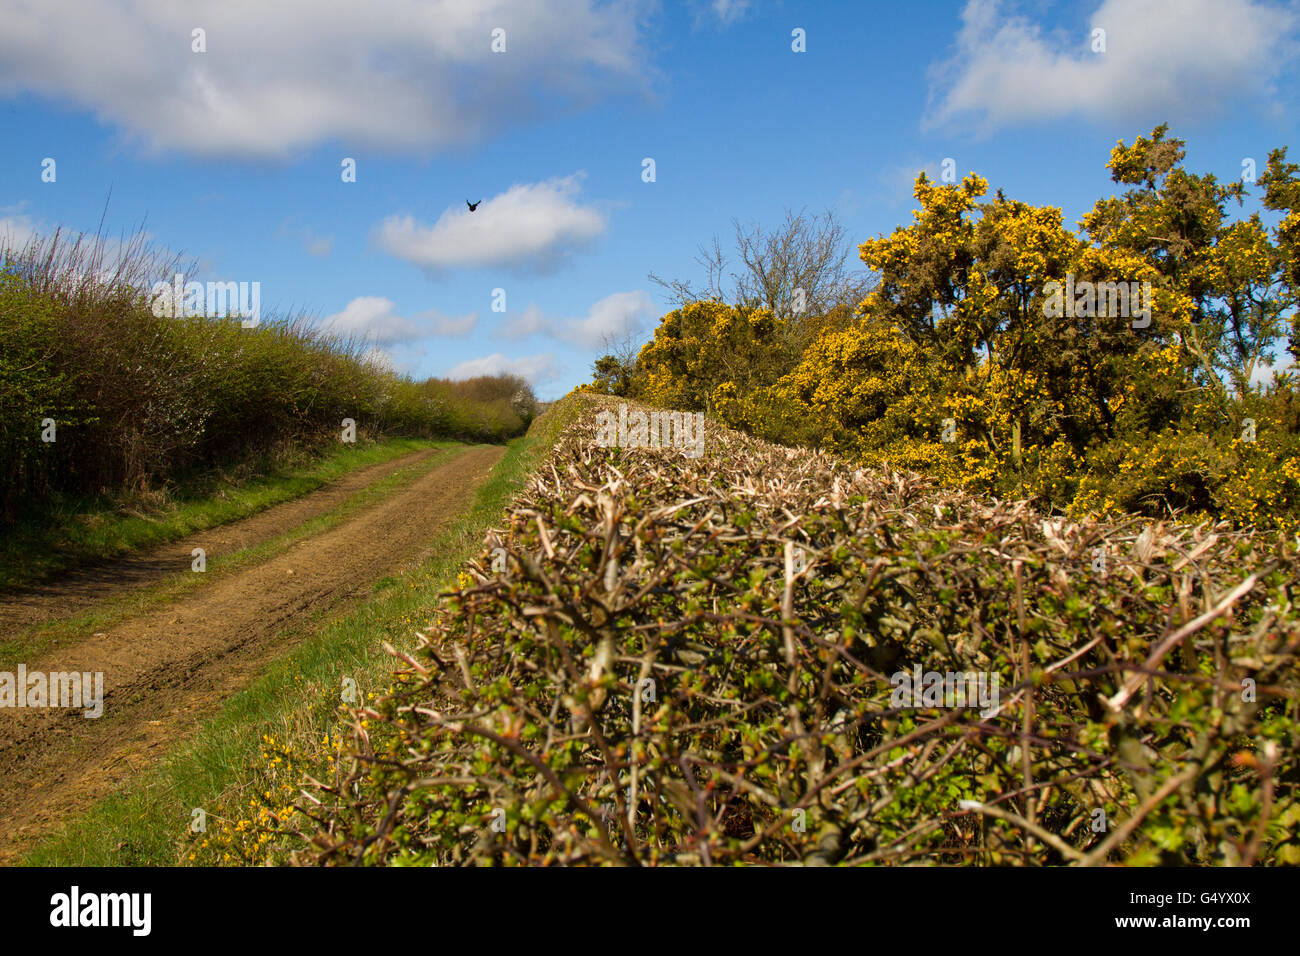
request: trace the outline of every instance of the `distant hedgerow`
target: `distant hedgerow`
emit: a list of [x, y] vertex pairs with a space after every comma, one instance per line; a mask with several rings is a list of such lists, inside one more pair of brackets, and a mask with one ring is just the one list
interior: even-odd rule
[[139, 490], [168, 482], [189, 471], [228, 466], [290, 444], [306, 446], [339, 439], [344, 419], [353, 419], [360, 432], [498, 442], [524, 432], [537, 406], [527, 382], [515, 376], [486, 376], [466, 381], [413, 381], [369, 360], [364, 344], [322, 333], [302, 316], [264, 321], [245, 329], [237, 316], [159, 318], [149, 306], [150, 281], [174, 273], [176, 265], [150, 250], [139, 235], [111, 259], [103, 239], [66, 241], [58, 233], [17, 250], [0, 248], [0, 524], [60, 500]]

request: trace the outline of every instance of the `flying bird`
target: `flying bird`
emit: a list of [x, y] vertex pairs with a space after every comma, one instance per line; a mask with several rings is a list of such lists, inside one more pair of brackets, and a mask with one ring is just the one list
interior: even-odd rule
[[471, 212], [475, 211], [482, 201], [482, 200], [477, 201], [479, 202], [471, 203], [466, 199], [467, 206]]

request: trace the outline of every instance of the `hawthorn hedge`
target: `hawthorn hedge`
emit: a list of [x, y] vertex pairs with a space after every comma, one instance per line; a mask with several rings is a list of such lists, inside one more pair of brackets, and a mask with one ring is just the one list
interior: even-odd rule
[[[1300, 862], [1300, 809], [1297, 805], [1297, 541], [1204, 524], [1069, 522], [1045, 517], [1028, 503], [968, 496], [907, 472], [857, 469], [829, 455], [770, 444], [708, 422], [701, 458], [673, 448], [608, 448], [597, 442], [597, 414], [618, 400], [577, 394], [563, 403], [574, 421], [453, 592], [444, 596], [415, 653], [402, 656], [390, 693], [355, 712], [352, 754], [300, 804], [317, 823], [299, 863], [428, 865], [717, 864], [1283, 864]], [[979, 703], [928, 686], [926, 674], [977, 676], [987, 697]], [[902, 675], [919, 676], [931, 693], [909, 695]]]

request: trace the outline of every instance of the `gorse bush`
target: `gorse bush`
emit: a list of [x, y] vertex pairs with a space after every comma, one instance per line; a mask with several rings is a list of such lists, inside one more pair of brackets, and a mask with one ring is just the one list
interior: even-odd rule
[[1300, 357], [1300, 167], [1275, 150], [1257, 184], [1261, 210], [1233, 219], [1230, 206], [1243, 203], [1251, 187], [1185, 171], [1183, 144], [1161, 127], [1113, 150], [1108, 166], [1122, 194], [1100, 200], [1073, 231], [1063, 224], [1061, 210], [1012, 200], [973, 173], [960, 183], [937, 185], [923, 174], [916, 180], [914, 223], [861, 244], [860, 257], [879, 279], [865, 299], [799, 321], [804, 334], [792, 337], [785, 318], [747, 304], [692, 301], [666, 315], [629, 370], [599, 359], [591, 391], [629, 395], [661, 406], [717, 413], [724, 422], [770, 440], [831, 450], [860, 462], [915, 469], [973, 492], [1035, 497], [1055, 514], [1167, 517], [1175, 513], [1292, 530], [1300, 528], [1300, 426], [1293, 369], [1261, 378], [1271, 357]]
[[254, 328], [242, 328], [240, 317], [157, 317], [147, 297], [153, 281], [177, 269], [137, 237], [111, 257], [104, 240], [67, 242], [57, 233], [19, 250], [0, 250], [0, 515], [13, 522], [23, 505], [40, 508], [57, 499], [115, 493], [165, 483], [190, 470], [224, 466], [274, 451], [285, 443], [307, 446], [340, 436], [343, 419], [354, 419], [360, 432], [500, 442], [521, 433], [536, 412], [529, 384], [515, 376], [483, 377], [462, 382], [412, 381], [367, 360], [365, 344], [324, 334], [302, 316], [264, 319]]
[[[611, 400], [574, 395], [583, 410], [453, 593], [437, 608], [417, 650], [404, 658], [390, 693], [356, 712], [352, 744], [325, 765], [300, 808], [315, 821], [302, 862], [416, 865], [837, 863], [1212, 864], [1300, 863], [1300, 768], [1296, 760], [1300, 561], [1293, 541], [1211, 525], [1050, 520], [1025, 503], [998, 503], [886, 468], [865, 472], [821, 452], [785, 449], [709, 423], [701, 459], [668, 449], [602, 448], [597, 442], [596, 411]], [[900, 676], [933, 672], [946, 682], [947, 697], [923, 675], [912, 697]]]

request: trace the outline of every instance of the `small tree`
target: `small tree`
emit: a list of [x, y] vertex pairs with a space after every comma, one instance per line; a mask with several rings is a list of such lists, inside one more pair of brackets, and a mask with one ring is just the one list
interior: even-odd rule
[[627, 396], [632, 394], [632, 384], [637, 365], [637, 360], [639, 349], [631, 332], [628, 328], [621, 337], [607, 333], [602, 336], [602, 346], [607, 352], [593, 362], [593, 382], [603, 393], [618, 396]]
[[667, 298], [678, 308], [694, 302], [712, 300], [747, 308], [767, 309], [785, 324], [789, 345], [800, 354], [820, 327], [819, 319], [844, 306], [856, 307], [872, 287], [871, 274], [855, 267], [857, 258], [847, 232], [832, 210], [809, 216], [803, 208], [796, 213], [787, 209], [783, 223], [769, 232], [752, 221], [748, 226], [733, 218], [735, 272], [728, 267], [731, 260], [715, 234], [709, 247], [702, 246], [696, 260], [708, 273], [707, 284], [699, 290], [688, 281], [663, 279], [652, 272], [647, 277], [667, 291]]

